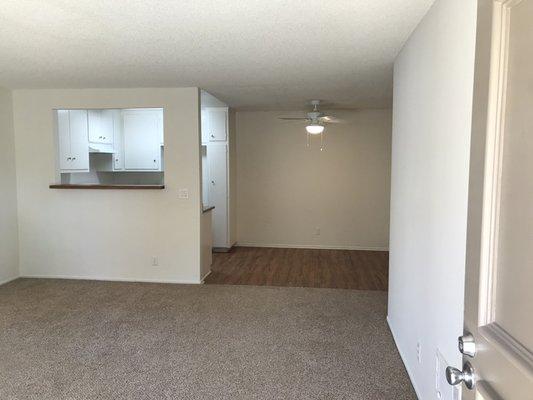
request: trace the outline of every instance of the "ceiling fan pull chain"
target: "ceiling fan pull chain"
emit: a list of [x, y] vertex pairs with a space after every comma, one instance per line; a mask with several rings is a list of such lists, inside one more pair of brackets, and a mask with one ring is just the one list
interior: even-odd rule
[[320, 151], [323, 151], [324, 145], [324, 136], [323, 131], [320, 135], [321, 140], [321, 144]]
[[307, 142], [306, 147], [308, 147], [309, 149], [310, 145], [310, 134], [311, 133], [307, 132]]

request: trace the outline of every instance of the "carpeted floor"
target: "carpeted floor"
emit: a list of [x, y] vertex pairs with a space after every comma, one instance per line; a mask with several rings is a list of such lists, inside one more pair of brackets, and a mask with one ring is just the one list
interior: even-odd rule
[[416, 398], [386, 323], [386, 292], [375, 291], [211, 285], [207, 286], [55, 280], [20, 279], [0, 287], [0, 399], [114, 399], [327, 399], [396, 400]]

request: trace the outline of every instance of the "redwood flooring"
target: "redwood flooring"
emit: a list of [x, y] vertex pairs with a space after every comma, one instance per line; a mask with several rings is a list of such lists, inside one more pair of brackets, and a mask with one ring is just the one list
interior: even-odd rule
[[370, 251], [300, 249], [235, 247], [230, 253], [213, 253], [212, 273], [205, 279], [205, 284], [220, 284], [303, 287], [333, 288], [386, 291], [388, 286], [388, 252]]

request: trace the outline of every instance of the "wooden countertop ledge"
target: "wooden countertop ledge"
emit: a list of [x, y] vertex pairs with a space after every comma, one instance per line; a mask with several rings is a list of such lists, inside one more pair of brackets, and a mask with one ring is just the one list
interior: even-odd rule
[[112, 189], [129, 190], [150, 189], [154, 189], [158, 190], [166, 188], [164, 185], [136, 185], [112, 184], [108, 185], [102, 184], [52, 184], [48, 186], [51, 189], [86, 189], [107, 190]]

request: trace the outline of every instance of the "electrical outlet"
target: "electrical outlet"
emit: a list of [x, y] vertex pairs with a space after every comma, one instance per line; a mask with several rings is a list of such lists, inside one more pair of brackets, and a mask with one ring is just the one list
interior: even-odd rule
[[159, 264], [158, 257], [156, 256], [152, 256], [152, 266], [159, 266]]
[[422, 354], [421, 343], [419, 342], [417, 342], [416, 350], [416, 354], [418, 362], [419, 363], [423, 362], [422, 361]]
[[178, 196], [181, 199], [188, 199], [189, 197], [189, 193], [187, 188], [181, 188], [183, 189], [179, 189]]

